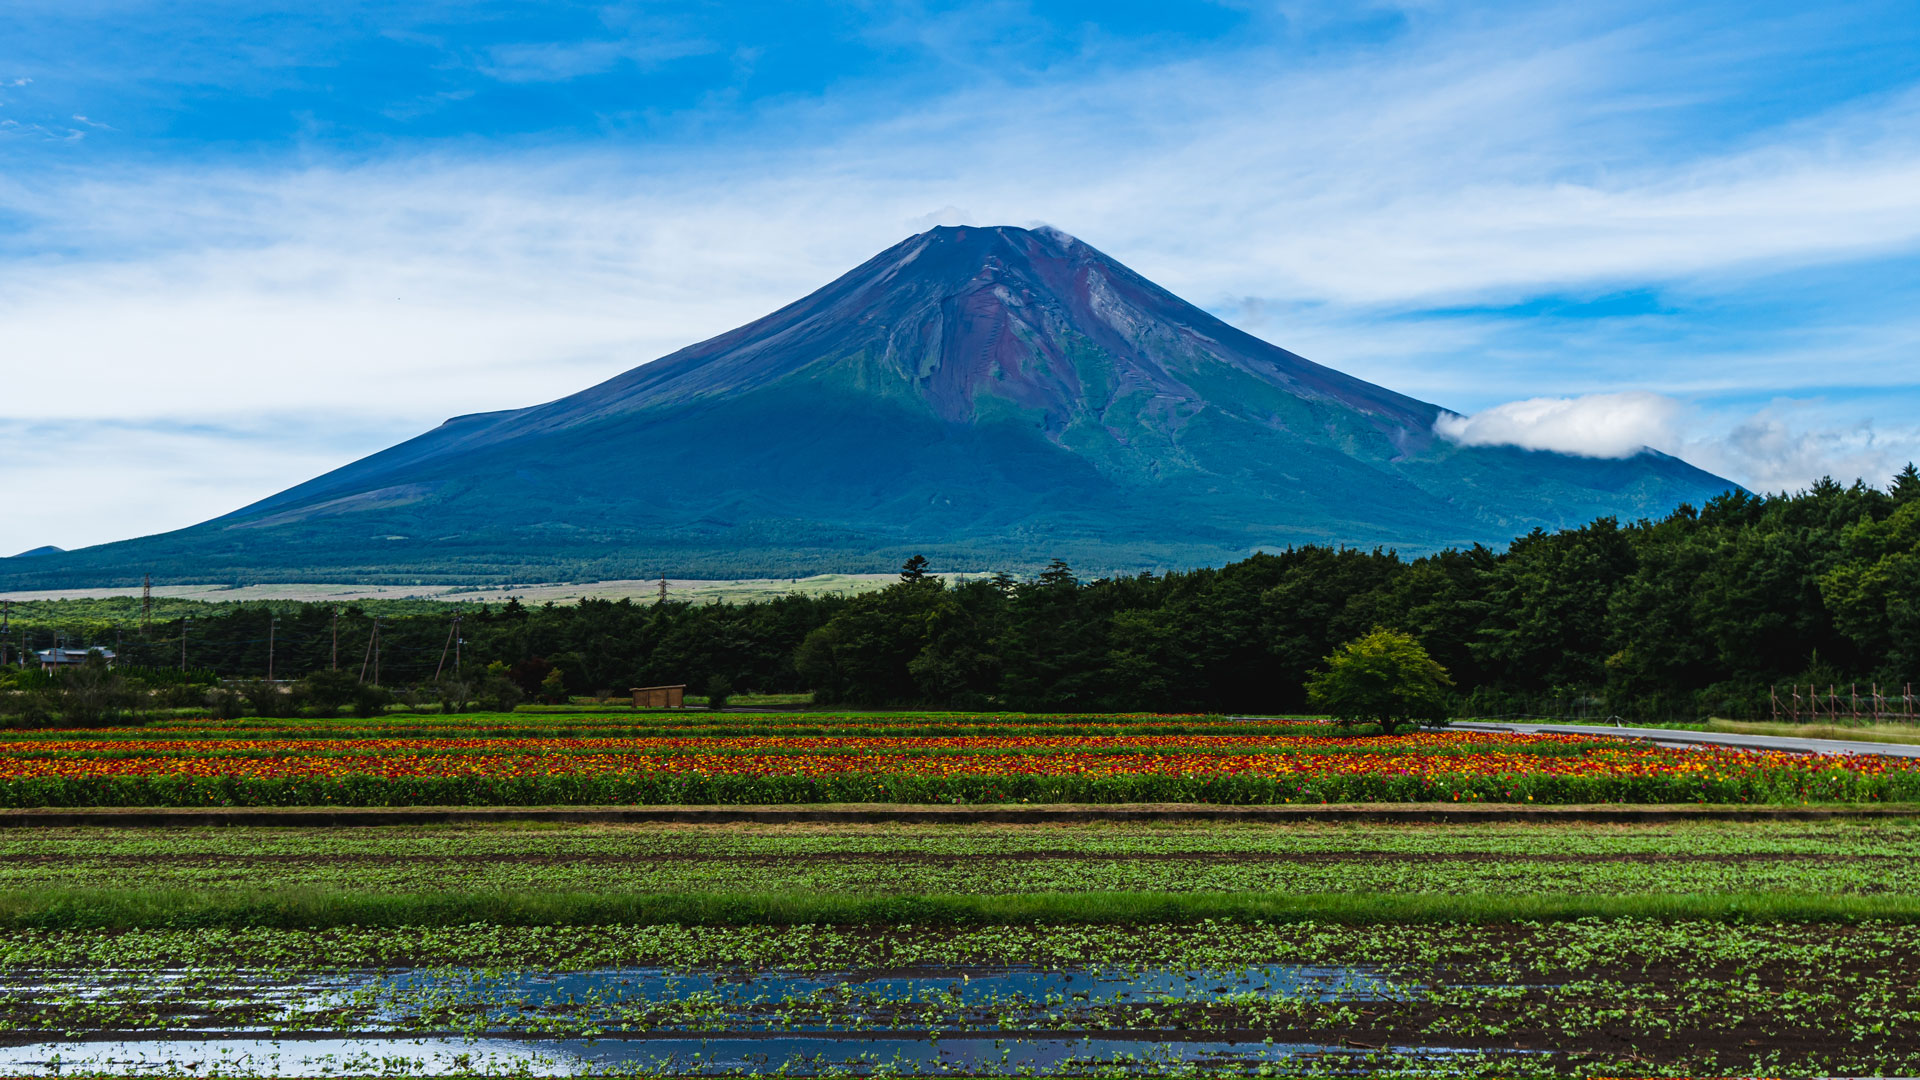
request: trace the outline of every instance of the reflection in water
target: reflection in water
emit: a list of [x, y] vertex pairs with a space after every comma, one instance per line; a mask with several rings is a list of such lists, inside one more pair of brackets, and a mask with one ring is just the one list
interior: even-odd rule
[[[1285, 1059], [1327, 1055], [1335, 1069], [1355, 1052], [1347, 1047], [1251, 1039], [1244, 1032], [1161, 1031], [1153, 1007], [1249, 1007], [1276, 1000], [1383, 1000], [1406, 993], [1361, 968], [1268, 965], [1226, 971], [978, 968], [876, 973], [689, 972], [650, 968], [538, 973], [443, 969], [288, 978], [259, 973], [136, 972], [46, 973], [0, 981], [0, 991], [19, 999], [66, 1003], [48, 1014], [44, 1041], [0, 1048], [0, 1069], [9, 1074], [112, 1073], [127, 1075], [268, 1076], [622, 1072], [839, 1074], [1037, 1071], [1047, 1073], [1150, 1071], [1175, 1064], [1234, 1072]], [[78, 1010], [57, 1022], [58, 1008]]]

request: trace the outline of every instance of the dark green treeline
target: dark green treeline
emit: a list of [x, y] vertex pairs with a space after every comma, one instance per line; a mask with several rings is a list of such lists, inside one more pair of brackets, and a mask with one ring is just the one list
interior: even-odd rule
[[[1500, 554], [1481, 547], [1407, 561], [1390, 552], [1309, 547], [1256, 556], [1221, 568], [1083, 581], [1060, 563], [1032, 580], [941, 581], [910, 565], [900, 582], [876, 593], [730, 605], [588, 601], [575, 606], [462, 608], [460, 663], [468, 670], [499, 660], [530, 681], [557, 666], [574, 694], [662, 683], [729, 684], [735, 692], [816, 690], [820, 703], [1079, 710], [1279, 711], [1303, 706], [1303, 679], [1337, 645], [1379, 625], [1411, 632], [1452, 672], [1467, 712], [1663, 718], [1766, 715], [1769, 685], [1788, 682], [1893, 687], [1920, 680], [1920, 479], [1910, 465], [1886, 491], [1824, 481], [1794, 496], [1725, 495], [1702, 508], [1682, 507], [1661, 521], [1623, 525], [1605, 518], [1578, 529], [1525, 535]], [[187, 664], [236, 678], [265, 674], [272, 616], [275, 675], [285, 679], [333, 665], [336, 624], [340, 667], [399, 687], [453, 668], [450, 610], [383, 615], [377, 651], [367, 612], [322, 605], [244, 605], [186, 623]], [[149, 640], [121, 630], [125, 659], [159, 668], [178, 664], [182, 620], [155, 624]], [[43, 645], [61, 628], [34, 627]]]

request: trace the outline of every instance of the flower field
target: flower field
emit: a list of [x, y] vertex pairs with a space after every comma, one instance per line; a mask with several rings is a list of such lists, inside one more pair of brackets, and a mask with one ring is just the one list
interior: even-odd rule
[[0, 803], [9, 806], [430, 805], [1059, 802], [1309, 803], [1370, 801], [1715, 802], [1905, 801], [1920, 798], [1920, 761], [1863, 755], [1847, 757], [1659, 747], [1617, 739], [1446, 731], [1397, 736], [1347, 735], [1314, 723], [1185, 717], [855, 716], [822, 716], [649, 718], [603, 715], [511, 720], [469, 720], [466, 735], [436, 718], [428, 731], [395, 716], [372, 721], [179, 722], [142, 728], [18, 733], [0, 744]]

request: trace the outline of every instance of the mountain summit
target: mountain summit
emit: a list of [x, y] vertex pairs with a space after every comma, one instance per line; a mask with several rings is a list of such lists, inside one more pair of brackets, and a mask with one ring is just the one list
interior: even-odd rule
[[1536, 526], [1570, 526], [1600, 515], [1647, 516], [1730, 489], [1730, 483], [1651, 450], [1618, 461], [1448, 442], [1433, 433], [1442, 409], [1334, 371], [1226, 325], [1071, 236], [1052, 229], [940, 227], [904, 240], [811, 295], [756, 321], [545, 405], [466, 417], [213, 521], [176, 532], [0, 567], [0, 584], [59, 584], [152, 572], [172, 580], [583, 580], [654, 575], [717, 577], [888, 569], [918, 551], [947, 566], [1022, 567], [1059, 556], [1087, 569], [1122, 570], [1226, 561], [1261, 547], [1325, 541], [1416, 550], [1509, 539]]

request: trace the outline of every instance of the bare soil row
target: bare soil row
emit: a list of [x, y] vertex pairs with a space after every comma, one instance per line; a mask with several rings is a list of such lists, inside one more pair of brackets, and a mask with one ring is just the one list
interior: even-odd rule
[[1788, 806], [1668, 805], [1531, 805], [1438, 803], [1434, 804], [1347, 804], [1238, 806], [1210, 804], [891, 805], [887, 804], [488, 807], [130, 807], [0, 809], [0, 828], [258, 826], [315, 827], [498, 823], [803, 824], [1009, 824], [1202, 821], [1257, 824], [1303, 822], [1376, 822], [1380, 823], [1593, 822], [1628, 824], [1681, 821], [1812, 821], [1920, 817], [1920, 804], [1837, 804]]

